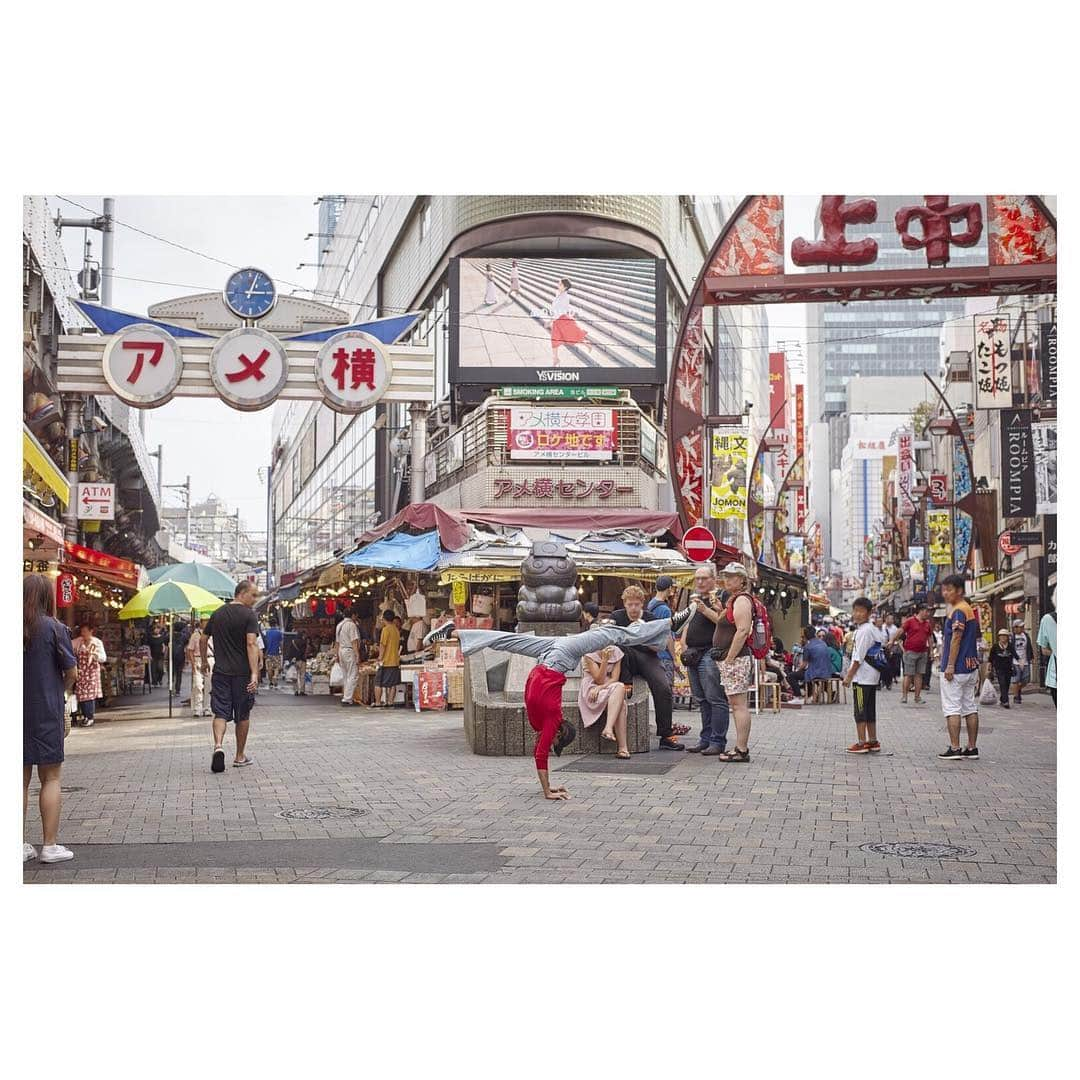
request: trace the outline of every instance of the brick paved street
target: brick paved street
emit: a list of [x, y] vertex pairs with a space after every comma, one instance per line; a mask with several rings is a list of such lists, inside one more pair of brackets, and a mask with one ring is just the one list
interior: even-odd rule
[[[1055, 882], [1055, 715], [1048, 695], [1032, 694], [1022, 707], [984, 709], [980, 762], [946, 763], [934, 757], [946, 744], [936, 691], [922, 707], [900, 705], [898, 691], [879, 694], [879, 733], [885, 752], [877, 757], [844, 754], [854, 735], [849, 704], [789, 710], [755, 719], [749, 765], [653, 751], [626, 764], [589, 756], [552, 762], [572, 801], [547, 803], [540, 797], [531, 758], [480, 758], [467, 751], [460, 714], [341, 708], [335, 698], [296, 698], [263, 690], [254, 713], [249, 747], [255, 766], [210, 774], [210, 722], [177, 714], [170, 720], [159, 702], [103, 713], [93, 729], [74, 729], [68, 740], [61, 841], [76, 850], [75, 860], [57, 865], [25, 864], [26, 882], [308, 882], [353, 881], [464, 882]], [[971, 851], [952, 858], [915, 857], [864, 850], [864, 844], [943, 843]], [[34, 781], [27, 839], [40, 844]]]

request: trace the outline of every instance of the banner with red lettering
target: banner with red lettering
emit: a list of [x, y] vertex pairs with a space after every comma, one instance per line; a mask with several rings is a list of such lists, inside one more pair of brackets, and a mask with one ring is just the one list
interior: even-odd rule
[[508, 440], [511, 460], [610, 460], [617, 448], [617, 414], [613, 409], [562, 408], [539, 405], [534, 407], [517, 407], [510, 409]]

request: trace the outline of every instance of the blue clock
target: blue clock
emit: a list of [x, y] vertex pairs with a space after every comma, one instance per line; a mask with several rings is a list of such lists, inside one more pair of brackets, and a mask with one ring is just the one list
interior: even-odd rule
[[273, 282], [265, 272], [253, 267], [247, 267], [239, 270], [230, 276], [225, 286], [223, 297], [228, 308], [237, 316], [244, 319], [259, 319], [268, 314], [273, 308], [276, 302], [276, 289]]

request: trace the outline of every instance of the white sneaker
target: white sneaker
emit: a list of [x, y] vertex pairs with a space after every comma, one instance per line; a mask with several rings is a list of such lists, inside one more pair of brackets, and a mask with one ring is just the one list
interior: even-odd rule
[[37, 858], [37, 851], [31, 844], [24, 842], [24, 862]]
[[54, 863], [68, 860], [74, 858], [74, 853], [69, 849], [61, 845], [50, 845], [48, 846], [43, 846], [40, 857], [40, 861], [47, 863]]

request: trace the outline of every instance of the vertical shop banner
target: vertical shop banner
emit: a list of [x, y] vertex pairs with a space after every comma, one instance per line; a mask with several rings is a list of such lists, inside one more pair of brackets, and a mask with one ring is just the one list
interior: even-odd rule
[[610, 460], [617, 448], [616, 413], [613, 409], [582, 409], [535, 406], [511, 408], [508, 438], [511, 460]]
[[948, 478], [946, 474], [942, 473], [933, 473], [930, 478], [929, 487], [929, 500], [931, 505], [942, 507], [948, 500]]
[[1010, 329], [1010, 319], [1006, 316], [976, 316], [973, 321], [975, 330], [974, 375], [976, 387], [976, 409], [994, 409], [1012, 407], [1013, 398]]
[[1041, 325], [1040, 332], [1039, 354], [1040, 358], [1040, 392], [1042, 401], [1057, 406], [1057, 329], [1056, 320]]
[[915, 512], [915, 506], [911, 496], [911, 491], [914, 480], [914, 452], [913, 448], [914, 436], [912, 431], [903, 431], [898, 434], [898, 476], [900, 517], [913, 517]]
[[1032, 426], [1030, 409], [1002, 409], [1000, 413], [1002, 496], [1002, 514], [1004, 518], [1031, 517], [1036, 514], [1035, 470], [1032, 448]]
[[807, 510], [805, 477], [806, 473], [804, 384], [798, 383], [795, 389], [795, 448], [796, 458], [803, 458], [803, 470], [804, 482], [801, 487], [796, 490], [796, 525], [797, 531], [801, 532], [805, 530]]
[[712, 442], [713, 457], [710, 496], [710, 516], [719, 519], [746, 520], [747, 513], [748, 435], [743, 427], [733, 427], [714, 430]]
[[788, 418], [786, 400], [786, 357], [784, 352], [771, 352], [769, 356], [769, 381], [770, 385], [769, 404], [769, 414], [771, 422], [771, 430], [786, 433], [788, 428]]
[[928, 513], [927, 517], [930, 540], [929, 563], [934, 566], [952, 566], [952, 558], [950, 512], [946, 510], [936, 510]]
[[[957, 568], [964, 568], [967, 564], [972, 543], [973, 529], [973, 519], [969, 513], [956, 509], [954, 516], [954, 560]], [[953, 466], [953, 486], [954, 496], [957, 502], [972, 493], [973, 486], [970, 468], [963, 444], [959, 438], [952, 439]]]
[[786, 539], [786, 550], [789, 571], [800, 576], [805, 574], [806, 568], [806, 542], [804, 537], [789, 534]]
[[1034, 462], [1036, 513], [1040, 515], [1057, 515], [1057, 467], [1056, 422], [1044, 421], [1032, 424], [1031, 431]]

